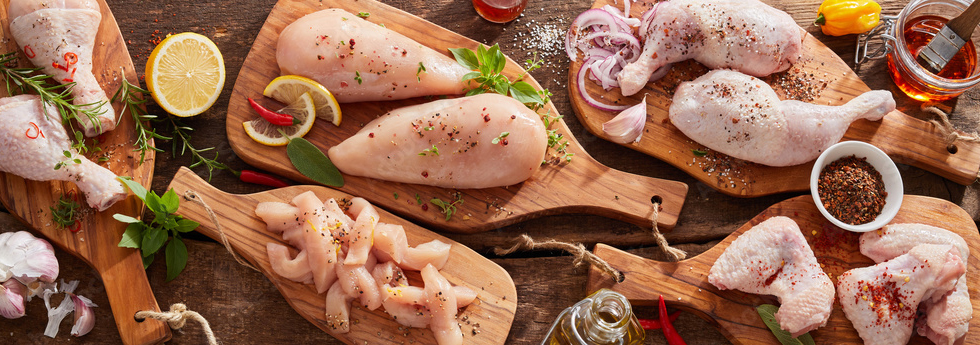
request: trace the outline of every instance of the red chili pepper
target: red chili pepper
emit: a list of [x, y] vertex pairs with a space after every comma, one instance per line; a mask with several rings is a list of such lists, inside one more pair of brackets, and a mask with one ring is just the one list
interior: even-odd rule
[[[660, 320], [658, 319], [653, 320], [649, 319], [638, 319], [641, 327], [645, 330], [654, 330], [662, 328]], [[674, 322], [678, 318], [682, 311], [678, 310], [668, 315], [670, 322]]]
[[65, 61], [68, 66], [75, 65], [78, 61], [78, 57], [75, 53], [71, 52], [67, 52], [64, 56]]
[[257, 111], [264, 119], [275, 125], [282, 126], [289, 126], [301, 123], [291, 115], [278, 113], [268, 109], [257, 103], [252, 98], [248, 98], [249, 103], [253, 109]]
[[29, 58], [33, 59], [36, 55], [31, 46], [29, 45], [25, 45], [24, 48], [25, 55]]
[[257, 184], [277, 188], [287, 187], [292, 185], [275, 176], [255, 171], [244, 169], [241, 172], [229, 169], [234, 174], [243, 182]]
[[664, 335], [669, 345], [686, 345], [686, 343], [675, 330], [669, 318], [670, 318], [666, 311], [665, 301], [661, 294], [659, 297], [659, 320], [660, 320]]
[[81, 224], [80, 220], [76, 220], [74, 224], [70, 227], [68, 228], [67, 229], [73, 233], [78, 233], [76, 232], [80, 231]]
[[[40, 135], [40, 137], [44, 137], [43, 133], [39, 128], [36, 123], [32, 122], [28, 122], [32, 125], [32, 127], [27, 129], [25, 133], [26, 137], [30, 139], [37, 139]], [[32, 137], [31, 133], [32, 129], [36, 132]]]
[[69, 77], [70, 78], [64, 78], [63, 81], [68, 82], [73, 82], [73, 78], [77, 69], [78, 68], [73, 68]]

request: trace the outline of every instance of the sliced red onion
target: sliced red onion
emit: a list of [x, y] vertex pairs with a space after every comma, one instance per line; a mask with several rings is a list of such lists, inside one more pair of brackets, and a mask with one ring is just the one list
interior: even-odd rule
[[623, 111], [609, 121], [602, 124], [603, 132], [607, 135], [609, 140], [618, 143], [625, 144], [639, 142], [646, 122], [647, 109], [646, 96], [640, 103], [629, 108]]
[[619, 111], [628, 108], [628, 106], [610, 105], [599, 102], [591, 97], [586, 90], [585, 79], [587, 68], [582, 67], [577, 74], [577, 84], [576, 84], [579, 89], [579, 93], [583, 98], [589, 105], [604, 111]]

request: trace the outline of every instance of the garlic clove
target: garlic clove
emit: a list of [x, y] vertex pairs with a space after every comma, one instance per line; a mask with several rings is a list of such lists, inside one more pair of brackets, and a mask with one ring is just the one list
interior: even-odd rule
[[10, 319], [19, 318], [25, 316], [25, 307], [24, 300], [27, 288], [22, 284], [16, 280], [11, 279], [4, 282], [0, 287], [0, 316]]
[[7, 267], [12, 267], [17, 263], [24, 260], [26, 257], [26, 251], [24, 250], [28, 244], [36, 239], [33, 235], [25, 231], [18, 231], [4, 237], [5, 241], [0, 244], [0, 264], [1, 264]]
[[640, 103], [624, 110], [619, 114], [609, 121], [603, 123], [602, 128], [604, 133], [609, 136], [609, 140], [617, 143], [624, 144], [639, 142], [643, 132], [646, 122], [646, 96]]
[[46, 240], [34, 238], [35, 240], [27, 243], [24, 247], [25, 259], [13, 265], [10, 270], [13, 276], [25, 284], [29, 284], [35, 280], [40, 280], [44, 282], [53, 282], [57, 277], [59, 273], [59, 265], [52, 246]]
[[96, 307], [98, 306], [86, 297], [73, 294], [68, 294], [71, 298], [74, 304], [75, 314], [75, 322], [70, 334], [73, 336], [79, 337], [89, 333], [94, 328], [95, 322], [95, 316], [92, 307]]

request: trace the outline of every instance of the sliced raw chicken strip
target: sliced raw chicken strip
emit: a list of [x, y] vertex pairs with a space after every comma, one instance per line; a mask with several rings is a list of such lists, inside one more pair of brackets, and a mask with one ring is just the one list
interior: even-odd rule
[[912, 248], [908, 253], [873, 266], [854, 269], [843, 273], [838, 279], [838, 294], [840, 303], [845, 314], [867, 345], [906, 344], [910, 339], [917, 309], [921, 301], [940, 298], [951, 290], [965, 271], [965, 266], [959, 254], [959, 250], [951, 245], [920, 244]]
[[497, 94], [483, 94], [474, 96], [442, 100], [396, 109], [368, 123], [358, 133], [329, 149], [328, 154], [331, 160], [343, 174], [374, 178], [382, 180], [463, 189], [507, 186], [526, 181], [540, 166], [547, 148], [548, 135], [540, 116], [513, 98]]
[[313, 284], [313, 273], [310, 267], [306, 251], [301, 251], [292, 258], [289, 252], [289, 248], [277, 243], [271, 242], [267, 244], [267, 252], [273, 272], [284, 278], [301, 283]]
[[639, 33], [645, 40], [639, 60], [626, 65], [617, 77], [623, 94], [629, 97], [642, 89], [656, 70], [664, 65], [689, 59], [693, 59], [712, 69], [730, 68], [755, 76], [764, 76], [787, 69], [800, 58], [802, 49], [802, 30], [788, 14], [756, 0], [671, 0], [659, 3], [650, 23], [640, 27], [647, 30]]
[[[950, 244], [958, 249], [963, 261], [967, 263], [970, 254], [969, 247], [962, 237], [948, 230], [924, 224], [907, 223], [903, 224], [891, 224], [878, 231], [867, 232], [860, 237], [860, 252], [876, 262], [882, 262], [906, 253], [918, 244]], [[917, 321], [917, 333], [940, 345], [952, 345], [966, 334], [973, 316], [973, 309], [969, 294], [965, 272], [959, 277], [954, 290], [935, 301], [929, 300], [921, 302], [920, 309], [925, 309], [925, 319]]]
[[876, 121], [895, 109], [896, 105], [890, 91], [878, 90], [866, 92], [840, 106], [817, 105], [793, 100], [781, 101], [771, 87], [760, 79], [733, 70], [714, 70], [690, 82], [682, 83], [675, 92], [669, 111], [670, 122], [691, 139], [709, 148], [733, 157], [771, 166], [791, 166], [813, 161], [828, 147], [839, 142], [852, 122], [861, 119]]
[[344, 292], [340, 281], [336, 281], [328, 290], [326, 297], [326, 318], [327, 326], [339, 333], [345, 333], [349, 332], [350, 323], [349, 319], [350, 311], [350, 304], [353, 299]]
[[425, 285], [424, 294], [426, 300], [426, 304], [432, 316], [430, 324], [430, 328], [434, 334], [437, 344], [441, 345], [462, 344], [462, 334], [459, 323], [456, 321], [457, 303], [455, 294], [449, 281], [432, 265], [427, 265], [420, 271]]
[[60, 83], [75, 82], [71, 92], [74, 105], [84, 105], [83, 109], [92, 109], [99, 114], [93, 120], [80, 112], [77, 116], [86, 136], [91, 137], [113, 130], [116, 126], [116, 115], [105, 92], [92, 72], [93, 64], [93, 50], [101, 19], [101, 14], [98, 2], [91, 0], [11, 0], [8, 9], [8, 18], [12, 18], [9, 25], [11, 34], [34, 65], [43, 69], [43, 73], [51, 76]]
[[[125, 198], [127, 194], [115, 173], [89, 160], [71, 147], [71, 142], [53, 107], [43, 106], [38, 95], [21, 95], [0, 99], [0, 148], [0, 170], [32, 180], [40, 181], [61, 180], [75, 183], [86, 197], [89, 206], [99, 211], [107, 209], [116, 202]], [[71, 158], [65, 157], [65, 151], [70, 154]], [[80, 163], [74, 163], [73, 159], [78, 159]]]
[[337, 278], [336, 268], [338, 260], [337, 249], [334, 239], [329, 229], [326, 212], [323, 204], [311, 190], [297, 196], [291, 201], [298, 207], [300, 219], [306, 223], [302, 227], [304, 251], [307, 252], [309, 264], [313, 273], [313, 279], [318, 293], [325, 293]]
[[306, 15], [284, 28], [280, 34], [276, 49], [276, 56], [279, 67], [283, 74], [297, 74], [314, 80], [327, 87], [340, 103], [392, 100], [431, 95], [447, 95], [462, 94], [466, 85], [461, 79], [468, 71], [443, 52], [438, 52], [400, 34], [340, 9], [326, 9]]
[[827, 274], [822, 270], [798, 225], [792, 219], [785, 217], [772, 217], [753, 227], [735, 239], [711, 267], [708, 278], [710, 283], [722, 290], [734, 289], [749, 293], [775, 295], [782, 305], [774, 316], [781, 326], [795, 337], [824, 325], [830, 316], [834, 299], [834, 286]]

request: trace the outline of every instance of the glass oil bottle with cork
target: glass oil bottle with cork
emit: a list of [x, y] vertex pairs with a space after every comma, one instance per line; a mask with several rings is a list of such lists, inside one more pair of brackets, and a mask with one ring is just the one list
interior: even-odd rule
[[642, 344], [646, 334], [633, 312], [629, 301], [620, 293], [607, 289], [601, 289], [581, 301], [563, 311], [557, 318], [540, 345], [627, 345]]

